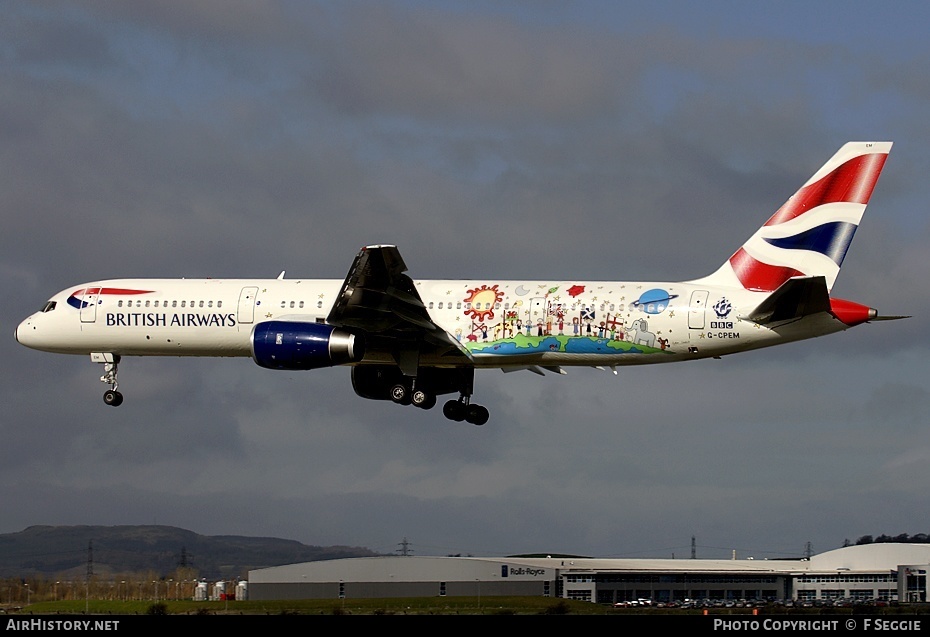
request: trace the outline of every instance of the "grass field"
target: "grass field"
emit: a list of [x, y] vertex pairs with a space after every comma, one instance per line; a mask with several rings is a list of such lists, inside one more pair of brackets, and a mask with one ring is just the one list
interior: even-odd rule
[[[222, 601], [201, 602], [189, 601], [116, 601], [106, 600], [42, 602], [19, 608], [0, 609], [11, 615], [81, 615], [86, 612], [92, 615], [136, 616], [156, 614], [181, 615], [475, 615], [702, 615], [702, 609], [616, 608], [587, 602], [539, 597], [438, 597], [434, 598], [407, 598], [324, 600]], [[775, 607], [759, 608], [760, 615], [806, 615], [827, 613], [833, 615], [855, 615], [863, 612], [872, 615], [930, 615], [930, 603], [887, 607], [810, 609]], [[710, 615], [751, 615], [752, 609], [709, 609]]]
[[[610, 608], [585, 602], [537, 597], [492, 597], [479, 599], [475, 597], [439, 598], [404, 598], [374, 599], [200, 602], [164, 600], [157, 605], [152, 601], [119, 601], [91, 600], [86, 603], [86, 611], [95, 615], [143, 615], [153, 613], [178, 615], [219, 614], [278, 615], [292, 614], [309, 615], [446, 615], [463, 614], [467, 615], [556, 614], [601, 614], [613, 612]], [[16, 614], [36, 614], [41, 615], [62, 614], [73, 615], [85, 613], [85, 601], [41, 602], [16, 610]]]

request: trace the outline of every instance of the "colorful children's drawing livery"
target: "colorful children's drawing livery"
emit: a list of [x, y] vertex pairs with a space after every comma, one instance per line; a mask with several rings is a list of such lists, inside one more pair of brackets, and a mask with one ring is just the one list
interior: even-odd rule
[[476, 368], [562, 373], [569, 365], [616, 369], [620, 365], [663, 363], [714, 357], [829, 334], [878, 318], [876, 309], [829, 296], [835, 280], [892, 145], [888, 142], [852, 142], [845, 145], [712, 275], [686, 282], [494, 281], [412, 280], [395, 246], [371, 245], [360, 251], [344, 280], [253, 280], [121, 280], [86, 283], [60, 292], [16, 328], [16, 339], [26, 346], [45, 351], [87, 355], [104, 366], [105, 403], [116, 406], [124, 400], [117, 383], [118, 364], [124, 356], [243, 356], [269, 369], [304, 370], [350, 365], [353, 389], [362, 397], [432, 408], [441, 394], [459, 394], [442, 408], [446, 418], [482, 425], [490, 418], [487, 409], [472, 401]]

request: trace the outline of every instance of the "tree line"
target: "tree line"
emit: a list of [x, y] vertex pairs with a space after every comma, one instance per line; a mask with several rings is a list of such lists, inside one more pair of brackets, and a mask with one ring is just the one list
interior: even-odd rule
[[847, 539], [844, 542], [843, 547], [854, 545], [863, 545], [877, 543], [930, 543], [930, 535], [922, 533], [911, 535], [903, 533], [895, 536], [883, 534], [876, 537], [870, 535], [864, 535], [857, 539], [854, 543]]

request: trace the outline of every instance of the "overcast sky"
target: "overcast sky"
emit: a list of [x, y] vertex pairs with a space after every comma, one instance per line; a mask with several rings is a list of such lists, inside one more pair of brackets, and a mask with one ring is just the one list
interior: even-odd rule
[[[283, 2], [170, 0], [161, 2], [15, 2], [5, 7], [0, 29], [0, 283], [8, 300], [0, 307], [3, 415], [0, 419], [0, 533], [38, 524], [166, 524], [206, 534], [272, 535], [312, 544], [350, 544], [390, 553], [405, 536], [415, 554], [563, 552], [600, 556], [687, 557], [695, 535], [699, 557], [781, 557], [828, 550], [866, 534], [930, 533], [930, 371], [926, 317], [930, 315], [930, 76], [927, 3], [745, 2]], [[716, 268], [844, 143], [852, 139], [896, 142], [832, 293], [912, 320], [870, 324], [826, 338], [708, 361], [605, 372], [577, 367], [564, 377], [487, 371], [476, 374], [476, 399], [492, 412], [484, 428], [447, 421], [438, 408], [428, 412], [355, 397], [346, 368], [290, 373], [263, 370], [247, 359], [125, 359], [119, 370], [124, 406], [104, 406], [100, 366], [83, 357], [37, 353], [14, 342], [13, 327], [57, 291], [100, 278], [141, 277], [343, 277], [360, 245], [398, 244], [414, 278], [687, 280]]]

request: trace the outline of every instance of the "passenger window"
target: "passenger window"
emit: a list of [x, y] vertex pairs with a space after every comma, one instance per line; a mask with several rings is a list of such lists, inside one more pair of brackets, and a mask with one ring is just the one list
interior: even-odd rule
[[207, 302], [207, 307], [212, 308], [213, 306], [213, 302], [212, 300]]
[[117, 307], [123, 307], [123, 300], [119, 300], [117, 305], [119, 306]]
[[202, 299], [199, 303], [199, 307], [202, 308], [204, 307], [204, 302]]

